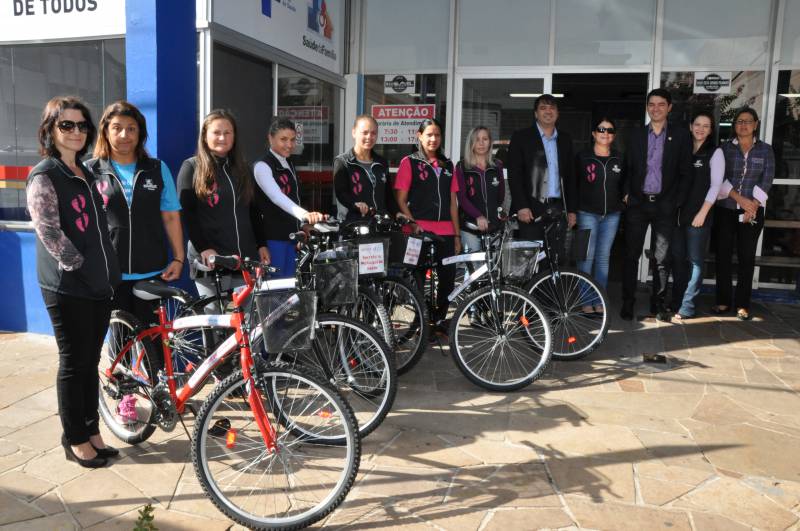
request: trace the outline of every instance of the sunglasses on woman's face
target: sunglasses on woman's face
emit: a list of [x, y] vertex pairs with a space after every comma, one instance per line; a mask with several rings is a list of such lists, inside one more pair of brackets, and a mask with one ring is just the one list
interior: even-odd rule
[[595, 131], [599, 133], [602, 133], [615, 134], [616, 132], [615, 128], [611, 127], [606, 127], [598, 126], [600, 127], [596, 127]]
[[68, 133], [74, 131], [76, 127], [80, 133], [88, 133], [90, 125], [87, 121], [81, 121], [77, 122], [70, 120], [63, 120], [57, 123], [58, 129], [63, 133]]

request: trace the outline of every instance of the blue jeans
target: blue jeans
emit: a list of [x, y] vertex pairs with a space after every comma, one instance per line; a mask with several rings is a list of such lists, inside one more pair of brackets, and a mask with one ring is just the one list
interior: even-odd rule
[[617, 233], [620, 220], [620, 212], [612, 212], [605, 215], [606, 216], [580, 211], [577, 214], [577, 225], [579, 229], [587, 229], [591, 230], [586, 260], [578, 261], [577, 266], [580, 271], [592, 276], [603, 289], [607, 289], [610, 252]]
[[695, 305], [694, 300], [701, 288], [703, 279], [703, 265], [707, 242], [710, 232], [710, 227], [697, 228], [690, 226], [682, 226], [675, 229], [671, 246], [671, 252], [673, 263], [673, 285], [672, 302], [673, 308], [680, 300], [680, 307], [677, 311], [682, 316], [692, 318], [695, 314]]

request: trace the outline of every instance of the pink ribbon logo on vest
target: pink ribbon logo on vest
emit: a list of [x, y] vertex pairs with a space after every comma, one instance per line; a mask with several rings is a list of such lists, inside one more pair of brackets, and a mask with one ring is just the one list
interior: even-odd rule
[[476, 195], [475, 182], [474, 176], [470, 175], [468, 176], [467, 177], [467, 190], [469, 197], [473, 197]]
[[426, 165], [423, 163], [418, 163], [417, 168], [419, 172], [419, 178], [422, 182], [423, 181], [427, 180], [429, 174]]
[[219, 202], [219, 194], [217, 193], [218, 187], [217, 183], [215, 181], [212, 185], [210, 190], [211, 192], [207, 199], [207, 204], [208, 202], [209, 207], [214, 208]]
[[587, 180], [591, 183], [595, 181], [596, 177], [596, 169], [597, 167], [595, 163], [592, 163], [586, 166], [587, 176]]
[[353, 193], [357, 195], [361, 192], [363, 188], [360, 182], [360, 171], [355, 171], [351, 176], [351, 180], [353, 184]]
[[71, 201], [72, 208], [78, 213], [78, 217], [75, 219], [75, 223], [79, 231], [84, 232], [88, 228], [89, 216], [85, 211], [86, 205], [86, 197], [82, 194], [77, 194]]
[[281, 190], [284, 195], [289, 196], [292, 190], [291, 182], [288, 174], [284, 172], [279, 175], [278, 181], [280, 185]]
[[110, 187], [107, 181], [96, 181], [96, 187], [101, 196], [103, 203], [104, 210], [106, 209], [110, 199], [109, 190]]

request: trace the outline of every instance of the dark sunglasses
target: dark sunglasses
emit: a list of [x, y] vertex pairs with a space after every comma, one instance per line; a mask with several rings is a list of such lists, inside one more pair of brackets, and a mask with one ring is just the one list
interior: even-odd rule
[[64, 133], [68, 133], [74, 131], [76, 127], [80, 133], [88, 133], [90, 126], [89, 122], [85, 121], [76, 122], [71, 120], [63, 120], [59, 122], [58, 121], [57, 126], [60, 131]]
[[615, 134], [616, 132], [615, 128], [612, 127], [608, 128], [600, 126], [595, 128], [595, 132], [602, 133]]

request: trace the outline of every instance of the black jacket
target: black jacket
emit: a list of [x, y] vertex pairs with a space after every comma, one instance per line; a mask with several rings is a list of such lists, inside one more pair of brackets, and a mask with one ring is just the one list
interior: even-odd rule
[[[264, 228], [265, 240], [285, 241], [289, 241], [290, 234], [297, 232], [301, 226], [301, 222], [296, 218], [282, 209], [272, 202], [260, 186], [256, 186], [254, 202], [258, 216], [258, 224]], [[291, 160], [287, 161], [291, 169], [284, 168], [276, 157], [268, 150], [261, 160], [270, 167], [273, 177], [283, 193], [287, 196], [296, 204], [300, 205], [300, 182], [295, 168]]]
[[609, 157], [604, 161], [596, 156], [593, 148], [580, 151], [576, 156], [574, 177], [567, 183], [567, 208], [569, 212], [583, 211], [601, 215], [622, 210], [624, 205], [622, 201], [625, 175], [624, 170], [625, 166], [623, 157], [619, 151], [612, 149]]
[[391, 186], [389, 181], [388, 162], [382, 157], [372, 152], [371, 176], [365, 174], [364, 170], [357, 160], [353, 149], [341, 154], [334, 159], [333, 168], [334, 189], [337, 205], [338, 219], [352, 221], [362, 218], [359, 210], [355, 206], [355, 202], [363, 202], [375, 209], [377, 213], [395, 213], [397, 209], [394, 205], [394, 199], [391, 193]]
[[451, 220], [450, 206], [452, 178], [454, 178], [452, 161], [444, 157], [440, 159], [438, 164], [441, 171], [438, 176], [424, 154], [420, 152], [416, 152], [407, 157], [411, 165], [411, 186], [408, 193], [408, 208], [415, 219], [434, 221], [447, 221]]
[[42, 289], [76, 297], [97, 300], [107, 299], [113, 296], [113, 291], [120, 281], [120, 271], [108, 233], [108, 228], [102, 200], [94, 185], [96, 179], [87, 168], [82, 167], [86, 180], [74, 175], [58, 158], [45, 158], [29, 172], [28, 184], [35, 175], [44, 174], [49, 178], [57, 195], [60, 229], [84, 258], [80, 268], [70, 271], [63, 270], [56, 259], [46, 249], [37, 235], [36, 244], [38, 282]]
[[257, 258], [259, 243], [265, 241], [259, 224], [254, 224], [256, 213], [252, 201], [248, 204], [243, 201], [238, 192], [238, 180], [236, 175], [230, 173], [227, 159], [216, 159], [216, 178], [211, 195], [204, 199], [198, 198], [193, 187], [196, 165], [196, 156], [184, 161], [178, 174], [177, 183], [177, 190], [183, 213], [182, 217], [190, 243], [187, 258], [192, 260], [205, 250], [214, 248], [221, 256], [234, 254], [244, 257]]
[[[691, 176], [691, 154], [692, 148], [689, 133], [682, 129], [678, 130], [675, 125], [667, 125], [667, 129], [662, 133], [667, 135], [665, 141], [662, 162], [662, 174], [661, 191], [658, 195], [658, 201], [663, 203], [666, 207], [675, 209], [683, 202]], [[625, 194], [629, 195], [629, 206], [635, 206], [646, 201], [642, 192], [647, 172], [648, 125], [631, 132], [626, 151], [626, 178], [624, 188]]]
[[[512, 213], [524, 208], [530, 208], [534, 215], [539, 215], [545, 211], [547, 207], [543, 202], [546, 198], [547, 188], [545, 184], [548, 177], [546, 156], [540, 133], [535, 123], [534, 126], [514, 132], [510, 140], [508, 160], [508, 179], [511, 196], [511, 205]], [[565, 183], [571, 180], [574, 167], [571, 137], [565, 132], [560, 130], [556, 139], [561, 183], [562, 197], [569, 192], [565, 188]]]
[[167, 261], [167, 241], [161, 214], [161, 198], [164, 186], [160, 160], [148, 158], [137, 162], [132, 186], [133, 190], [130, 208], [124, 194], [122, 183], [110, 162], [104, 159], [93, 159], [85, 163], [97, 178], [95, 185], [102, 198], [108, 221], [110, 237], [118, 258], [120, 268], [123, 273], [147, 273], [163, 269]]
[[[687, 191], [685, 199], [679, 207], [678, 226], [689, 226], [703, 205], [711, 183], [711, 173], [710, 160], [717, 148], [709, 137], [701, 146], [696, 153], [692, 153], [692, 176], [686, 187]], [[703, 227], [710, 227], [713, 219], [713, 209], [711, 209], [706, 217]]]

